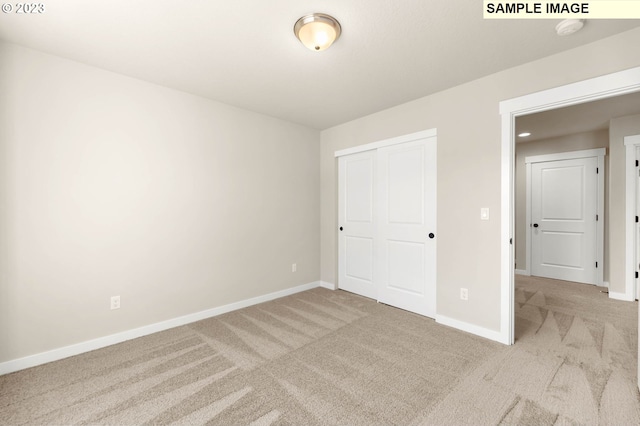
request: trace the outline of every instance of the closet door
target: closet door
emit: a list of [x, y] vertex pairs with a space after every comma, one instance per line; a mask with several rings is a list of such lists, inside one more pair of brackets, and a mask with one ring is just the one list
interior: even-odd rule
[[339, 164], [338, 241], [339, 247], [338, 278], [339, 288], [348, 291], [371, 298], [377, 298], [377, 288], [374, 281], [375, 271], [374, 253], [375, 249], [374, 239], [375, 235], [375, 196], [374, 192], [376, 176], [376, 150], [339, 157]]
[[378, 273], [376, 279], [379, 291], [378, 298], [380, 302], [430, 317], [435, 317], [436, 285], [436, 137], [386, 147], [378, 149], [378, 194], [379, 194], [377, 231], [377, 259]]

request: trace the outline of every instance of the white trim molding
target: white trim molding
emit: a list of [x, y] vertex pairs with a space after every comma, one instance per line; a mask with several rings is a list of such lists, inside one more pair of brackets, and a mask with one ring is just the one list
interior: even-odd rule
[[558, 161], [570, 159], [576, 159], [596, 157], [604, 157], [606, 154], [606, 148], [597, 148], [591, 149], [577, 151], [567, 152], [548, 154], [543, 155], [529, 156], [525, 157], [525, 162], [526, 164], [542, 162]]
[[626, 293], [610, 292], [609, 293], [609, 298], [621, 301], [628, 301], [630, 302], [633, 301], [629, 299]]
[[528, 270], [516, 269], [514, 270], [515, 274], [525, 276], [530, 276], [530, 274]]
[[325, 288], [331, 290], [338, 290], [337, 285], [335, 285], [335, 284], [323, 281], [319, 281], [319, 287]]
[[22, 358], [0, 363], [0, 375], [6, 374], [70, 357], [140, 337], [220, 315], [233, 311], [323, 286], [320, 281], [314, 282], [259, 296], [203, 311], [133, 329], [56, 349]]
[[500, 331], [496, 331], [482, 327], [452, 318], [442, 315], [436, 315], [436, 322], [443, 325], [447, 326], [482, 337], [502, 343], [508, 344], [508, 342], [504, 341]]
[[637, 271], [636, 266], [636, 252], [639, 248], [636, 245], [636, 227], [635, 218], [638, 213], [636, 207], [638, 202], [637, 197], [637, 169], [636, 165], [637, 155], [637, 148], [640, 148], [640, 135], [624, 136], [626, 172], [625, 191], [626, 206], [625, 211], [625, 298], [620, 300], [626, 300], [631, 301], [635, 300], [637, 294], [635, 272]]
[[334, 154], [335, 157], [339, 157], [343, 156], [372, 150], [408, 142], [437, 136], [437, 129], [434, 128], [418, 132], [369, 143], [337, 151]]
[[630, 69], [550, 89], [500, 102], [499, 109], [501, 116], [501, 249], [501, 270], [500, 277], [501, 283], [500, 340], [508, 344], [514, 344], [515, 313], [514, 308], [514, 252], [512, 242], [514, 234], [514, 186], [515, 120], [519, 116], [631, 93], [640, 91], [640, 66]]

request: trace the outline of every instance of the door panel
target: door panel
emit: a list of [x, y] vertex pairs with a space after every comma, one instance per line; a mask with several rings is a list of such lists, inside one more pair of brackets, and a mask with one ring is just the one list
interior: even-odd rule
[[542, 247], [541, 250], [542, 264], [546, 265], [569, 268], [581, 268], [584, 256], [583, 252], [584, 238], [582, 233], [556, 232], [541, 231], [540, 239]]
[[425, 296], [425, 289], [423, 284], [425, 280], [425, 249], [424, 244], [401, 241], [392, 241], [388, 240], [386, 246], [388, 275], [388, 286], [393, 289], [415, 294], [421, 297]]
[[597, 284], [596, 261], [597, 257], [596, 240], [597, 188], [597, 157], [585, 158], [537, 163], [532, 164], [531, 208], [532, 228], [532, 275], [592, 284]]
[[349, 158], [345, 159], [346, 190], [345, 195], [345, 208], [346, 222], [353, 223], [355, 222], [371, 224], [373, 220], [373, 174], [374, 168], [372, 152], [360, 158]]
[[554, 166], [540, 167], [541, 189], [542, 193], [541, 201], [542, 205], [541, 220], [556, 220], [560, 221], [579, 220], [583, 220], [585, 216], [584, 210], [585, 206], [583, 201], [584, 195], [584, 177], [585, 169], [583, 165], [571, 166], [562, 166], [556, 165]]
[[362, 280], [369, 282], [373, 282], [373, 238], [368, 238], [356, 237], [347, 235], [345, 238], [345, 255], [348, 260], [346, 263], [346, 276], [350, 278]]
[[387, 155], [386, 161], [387, 171], [384, 176], [388, 179], [387, 188], [388, 204], [384, 207], [388, 208], [388, 222], [396, 224], [410, 224], [423, 225], [424, 219], [424, 149], [420, 147], [416, 149], [401, 148], [401, 150], [388, 152], [383, 151], [383, 155]]
[[339, 158], [339, 189], [338, 218], [340, 228], [338, 239], [339, 247], [338, 278], [339, 288], [348, 291], [372, 298], [377, 298], [377, 289], [374, 283], [375, 273], [374, 269], [375, 203], [374, 195], [375, 175], [375, 151], [368, 151]]
[[436, 214], [436, 138], [431, 138], [378, 149], [379, 214], [378, 227], [379, 301], [397, 307], [431, 317], [435, 317], [435, 239], [428, 238], [430, 233], [435, 233]]

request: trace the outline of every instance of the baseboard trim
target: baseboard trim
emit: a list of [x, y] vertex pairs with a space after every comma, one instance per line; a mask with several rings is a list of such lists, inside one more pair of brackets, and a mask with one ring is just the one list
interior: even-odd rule
[[319, 282], [319, 287], [322, 287], [331, 290], [337, 290], [337, 286], [334, 284], [328, 282], [322, 281]]
[[442, 315], [436, 315], [436, 322], [440, 324], [455, 328], [459, 330], [463, 331], [485, 338], [501, 343], [508, 344], [508, 343], [504, 341], [502, 334], [498, 331], [492, 330], [462, 321], [458, 320]]
[[519, 269], [515, 269], [515, 274], [520, 275], [526, 276], [530, 276], [529, 272], [526, 270]]
[[636, 299], [630, 298], [628, 297], [626, 293], [621, 293], [613, 292], [609, 291], [609, 298], [617, 300], [626, 301], [633, 301]]
[[130, 340], [216, 316], [240, 309], [287, 296], [319, 287], [325, 287], [321, 281], [306, 284], [275, 292], [199, 312], [160, 322], [114, 334], [67, 346], [41, 353], [17, 359], [0, 363], [0, 375], [6, 374], [70, 357]]

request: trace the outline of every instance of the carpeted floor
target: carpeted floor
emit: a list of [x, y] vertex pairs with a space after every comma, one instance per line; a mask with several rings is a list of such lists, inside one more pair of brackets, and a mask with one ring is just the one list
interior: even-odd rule
[[551, 280], [518, 277], [516, 295], [516, 344], [509, 347], [439, 325], [433, 321], [348, 293], [320, 288], [42, 366], [0, 377], [0, 424], [204, 424], [307, 425], [320, 424], [368, 425], [377, 424], [559, 424], [640, 424], [640, 397], [636, 386], [637, 304], [610, 300], [595, 287]]

